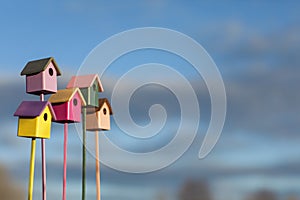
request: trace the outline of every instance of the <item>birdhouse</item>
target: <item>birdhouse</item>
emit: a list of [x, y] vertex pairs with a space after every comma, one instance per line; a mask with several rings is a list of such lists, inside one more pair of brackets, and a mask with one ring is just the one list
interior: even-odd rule
[[99, 107], [95, 108], [90, 108], [87, 110], [86, 121], [86, 130], [90, 131], [105, 130], [110, 130], [110, 115], [112, 115], [113, 114], [112, 109], [109, 103], [108, 99], [104, 98], [103, 99], [99, 99]]
[[92, 75], [73, 76], [69, 82], [67, 86], [67, 88], [73, 88], [77, 87], [81, 89], [80, 90], [85, 100], [87, 108], [88, 107], [98, 107], [98, 92], [103, 92], [103, 88], [99, 78], [97, 74], [90, 74]]
[[18, 135], [19, 137], [42, 138], [46, 138], [46, 139], [50, 138], [51, 122], [51, 120], [56, 118], [55, 114], [50, 103], [46, 101], [23, 101], [19, 106], [14, 115], [19, 117], [18, 124]]
[[32, 94], [38, 95], [43, 94], [55, 93], [57, 90], [57, 76], [61, 76], [61, 73], [54, 59], [55, 58], [49, 57], [51, 58], [46, 58], [38, 60], [31, 61], [27, 63], [23, 70], [22, 69], [21, 75], [26, 75], [26, 92]]
[[57, 93], [51, 95], [48, 101], [51, 103], [56, 116], [56, 120], [54, 120], [55, 122], [62, 123], [69, 123], [80, 122], [81, 120], [81, 106], [85, 106], [86, 104], [83, 96], [78, 88], [72, 88], [68, 89], [58, 90]]

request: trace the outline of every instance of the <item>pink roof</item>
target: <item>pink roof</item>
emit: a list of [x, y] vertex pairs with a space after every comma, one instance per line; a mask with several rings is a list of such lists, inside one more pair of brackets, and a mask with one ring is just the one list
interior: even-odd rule
[[72, 77], [68, 84], [66, 88], [72, 88], [76, 87], [81, 88], [86, 88], [91, 87], [95, 80], [96, 81], [97, 81], [98, 86], [99, 90], [99, 92], [103, 92], [104, 91], [98, 75], [96, 74], [90, 74], [90, 75], [72, 76]]
[[50, 111], [53, 117], [53, 119], [57, 119], [56, 118], [55, 114], [51, 105], [48, 101], [23, 101], [19, 106], [14, 114], [14, 116], [25, 117], [35, 117], [40, 116], [46, 107], [47, 106], [49, 106]]

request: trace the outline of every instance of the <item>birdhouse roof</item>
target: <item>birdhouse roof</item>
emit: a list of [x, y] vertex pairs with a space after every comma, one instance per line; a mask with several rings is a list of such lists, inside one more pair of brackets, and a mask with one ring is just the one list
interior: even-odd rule
[[51, 95], [48, 101], [52, 103], [61, 103], [70, 101], [76, 93], [78, 93], [80, 97], [82, 103], [81, 104], [82, 106], [86, 105], [86, 103], [82, 94], [79, 89], [80, 88], [68, 88], [70, 89], [66, 89], [58, 90], [57, 93]]
[[87, 88], [92, 86], [95, 81], [97, 81], [98, 86], [99, 90], [97, 91], [102, 92], [104, 91], [100, 80], [98, 75], [96, 74], [90, 74], [90, 75], [72, 76], [72, 77], [67, 86], [67, 88], [72, 88], [76, 87], [81, 88]]
[[87, 109], [87, 113], [91, 113], [98, 112], [102, 107], [105, 103], [106, 103], [109, 108], [109, 112], [111, 116], [113, 113], [112, 108], [107, 98], [101, 98], [97, 101], [99, 101], [99, 106], [95, 108], [89, 108]]
[[57, 72], [57, 75], [60, 76], [61, 74], [60, 70], [53, 57], [48, 57], [50, 58], [38, 59], [40, 60], [35, 60], [28, 62], [24, 68], [23, 69], [21, 73], [21, 75], [30, 75], [39, 73], [45, 70], [49, 64], [51, 62], [52, 62]]
[[14, 116], [25, 117], [35, 117], [40, 116], [46, 107], [48, 106], [52, 115], [53, 119], [57, 119], [56, 118], [55, 114], [51, 105], [48, 101], [23, 101], [19, 106], [14, 114]]

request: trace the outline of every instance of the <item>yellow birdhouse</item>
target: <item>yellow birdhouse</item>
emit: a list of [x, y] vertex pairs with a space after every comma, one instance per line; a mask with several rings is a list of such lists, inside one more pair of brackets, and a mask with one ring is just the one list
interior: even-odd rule
[[19, 117], [18, 124], [18, 137], [40, 138], [50, 139], [51, 123], [52, 119], [56, 119], [55, 113], [54, 112], [50, 103], [46, 101], [23, 101], [18, 108], [14, 115]]

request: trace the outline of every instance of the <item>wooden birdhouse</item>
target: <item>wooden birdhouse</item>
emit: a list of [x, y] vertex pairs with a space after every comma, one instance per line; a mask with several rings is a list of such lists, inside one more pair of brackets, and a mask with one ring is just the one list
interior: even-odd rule
[[95, 108], [90, 108], [87, 110], [86, 123], [86, 130], [90, 131], [105, 130], [110, 130], [110, 115], [112, 115], [113, 114], [112, 109], [108, 100], [109, 99], [104, 98], [98, 100], [99, 104], [99, 107]]
[[76, 87], [80, 88], [80, 90], [85, 100], [87, 108], [88, 107], [98, 107], [98, 92], [103, 92], [103, 88], [99, 78], [97, 74], [90, 74], [92, 75], [73, 76], [69, 82], [67, 86], [67, 88], [76, 88]]
[[14, 115], [19, 117], [18, 124], [18, 135], [19, 137], [42, 138], [46, 138], [46, 139], [50, 138], [51, 123], [52, 119], [56, 119], [55, 113], [54, 112], [50, 103], [46, 101], [23, 101], [19, 106]]
[[80, 122], [81, 120], [81, 107], [86, 105], [84, 98], [78, 88], [72, 88], [68, 89], [58, 90], [57, 93], [51, 95], [48, 101], [51, 103], [56, 116], [55, 122], [62, 123], [71, 123]]
[[22, 69], [21, 75], [26, 75], [26, 92], [32, 94], [38, 95], [43, 94], [55, 93], [57, 90], [57, 76], [60, 76], [61, 74], [60, 70], [54, 59], [55, 58], [49, 57], [51, 58], [46, 58], [38, 60], [31, 61], [27, 63], [23, 70]]

